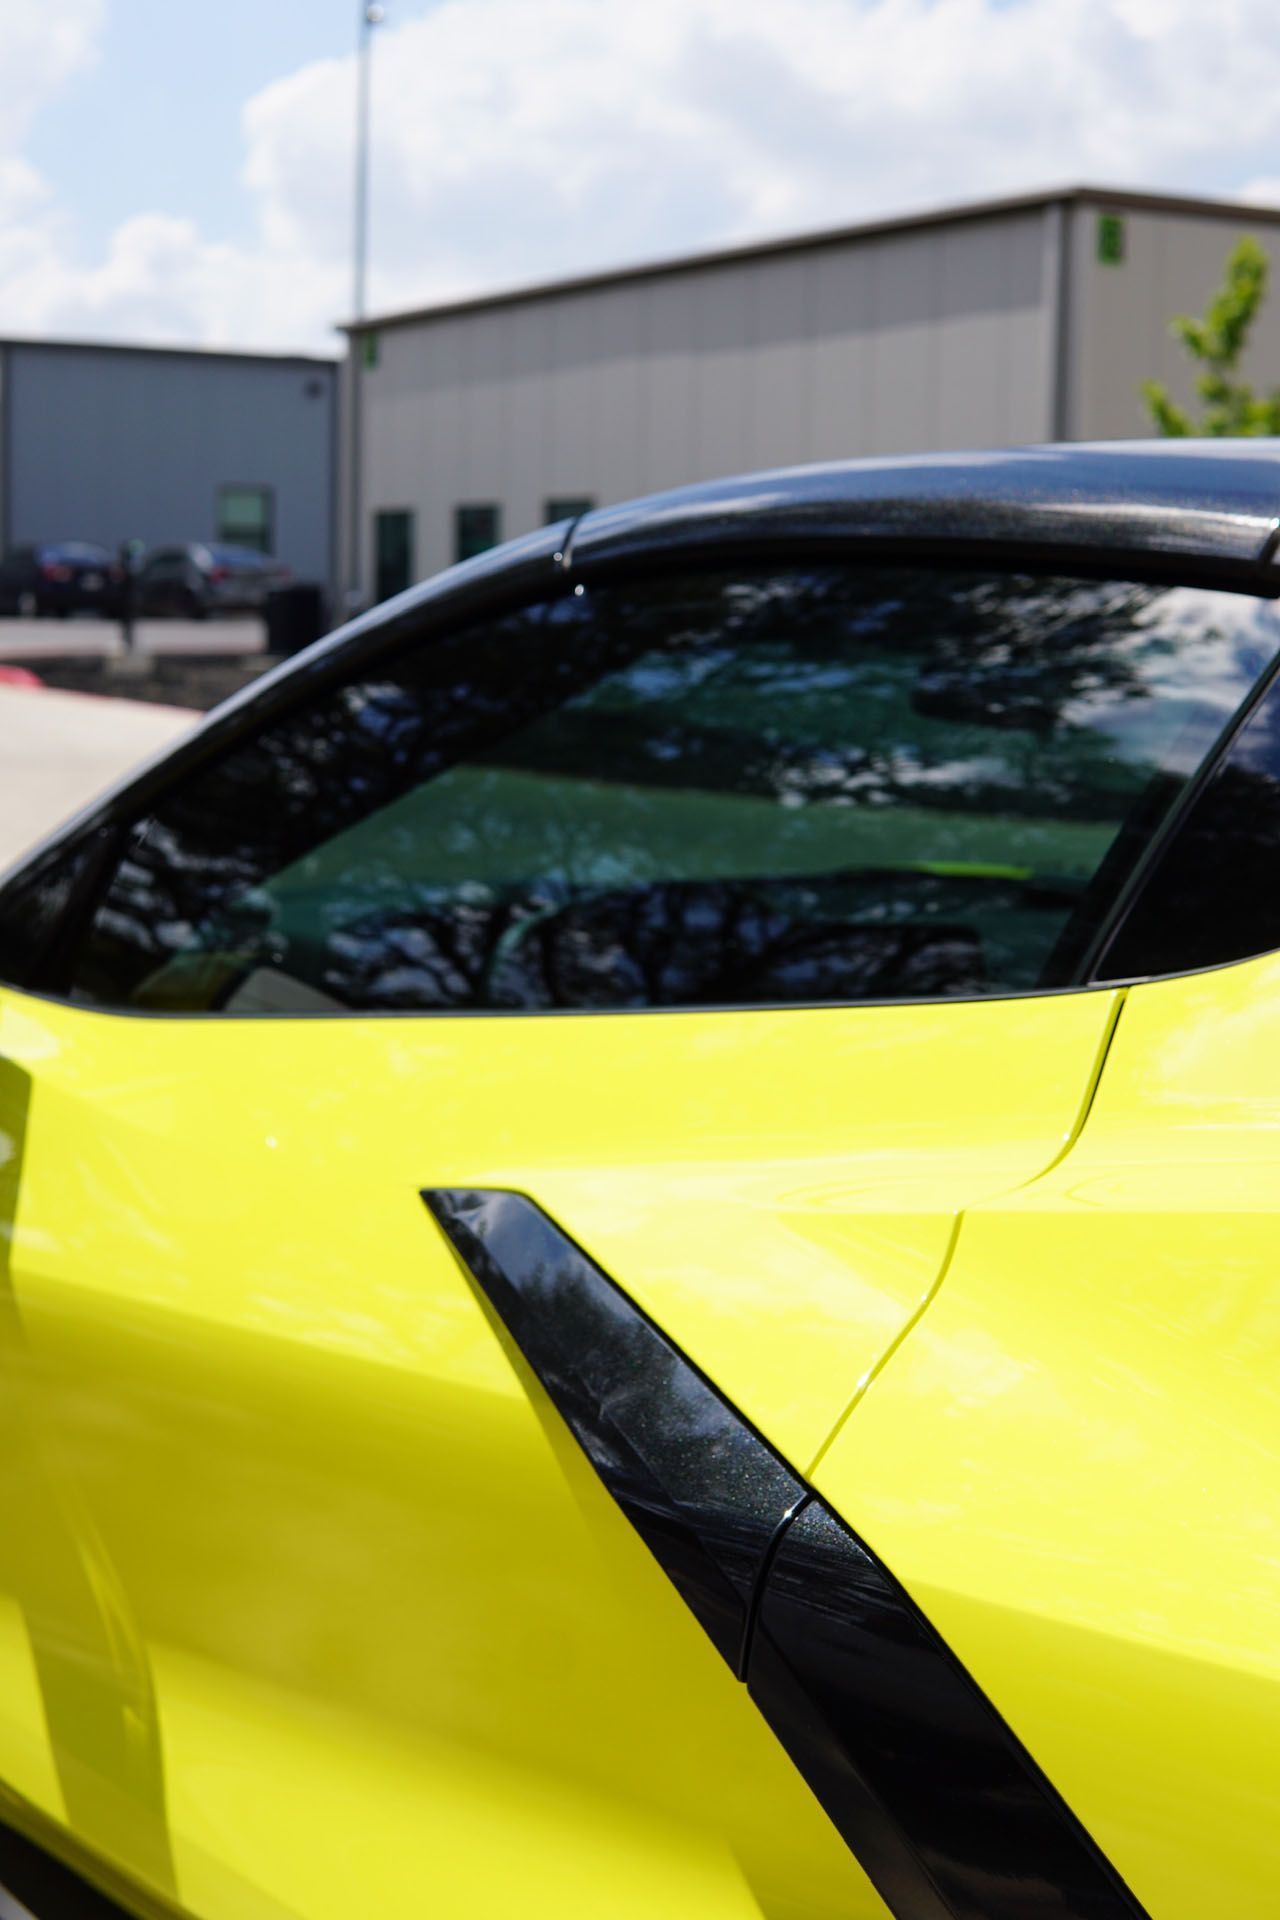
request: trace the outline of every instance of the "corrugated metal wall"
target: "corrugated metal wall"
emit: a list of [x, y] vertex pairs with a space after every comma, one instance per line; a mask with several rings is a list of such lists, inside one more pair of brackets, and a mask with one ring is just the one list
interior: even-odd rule
[[8, 480], [7, 533], [11, 542], [83, 538], [113, 546], [135, 536], [149, 545], [215, 537], [219, 486], [269, 486], [275, 491], [276, 553], [301, 576], [328, 582], [333, 560], [336, 370], [327, 362], [16, 344], [6, 348], [8, 382], [3, 401]]
[[1240, 374], [1263, 390], [1280, 387], [1280, 238], [1273, 217], [1252, 222], [1247, 215], [1230, 217], [1105, 208], [1123, 219], [1123, 258], [1109, 265], [1098, 258], [1098, 218], [1103, 209], [1082, 205], [1072, 210], [1068, 431], [1073, 438], [1122, 438], [1150, 434], [1152, 421], [1138, 390], [1143, 379], [1161, 380], [1197, 417], [1201, 408], [1193, 393], [1194, 371], [1182, 347], [1170, 336], [1169, 321], [1178, 312], [1200, 316], [1221, 282], [1229, 251], [1242, 234], [1250, 233], [1261, 243], [1271, 260], [1271, 294], [1258, 319]]
[[460, 503], [498, 503], [504, 538], [540, 524], [549, 497], [588, 495], [603, 504], [684, 482], [762, 467], [832, 458], [1040, 440], [1050, 432], [1052, 333], [1047, 210], [1040, 208], [730, 264], [692, 267], [675, 273], [387, 327], [378, 338], [378, 366], [363, 371], [363, 542], [369, 583], [373, 520], [378, 509], [408, 509], [415, 515], [415, 572], [420, 578], [452, 560], [453, 509]]

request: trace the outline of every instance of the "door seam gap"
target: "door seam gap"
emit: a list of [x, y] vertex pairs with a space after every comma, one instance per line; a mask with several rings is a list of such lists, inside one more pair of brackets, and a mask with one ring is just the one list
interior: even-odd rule
[[[967, 1209], [962, 1209], [956, 1214], [939, 1269], [927, 1292], [897, 1334], [860, 1379], [852, 1397], [811, 1460], [804, 1476], [809, 1482], [878, 1377], [922, 1319], [937, 1296], [952, 1265]], [[1022, 1186], [1031, 1186], [1061, 1164], [1077, 1143], [1090, 1117], [1128, 993], [1121, 988], [1108, 1018], [1075, 1119], [1059, 1151]]]

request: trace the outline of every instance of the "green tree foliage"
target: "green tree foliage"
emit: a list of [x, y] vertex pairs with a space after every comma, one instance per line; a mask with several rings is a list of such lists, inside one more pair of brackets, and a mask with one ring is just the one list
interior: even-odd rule
[[1225, 281], [1211, 301], [1203, 319], [1178, 315], [1169, 328], [1201, 369], [1195, 387], [1206, 409], [1199, 423], [1177, 405], [1161, 382], [1143, 382], [1142, 391], [1158, 430], [1165, 435], [1255, 436], [1280, 434], [1280, 388], [1260, 398], [1249, 385], [1234, 378], [1252, 326], [1267, 294], [1268, 258], [1255, 238], [1242, 236], [1228, 258]]

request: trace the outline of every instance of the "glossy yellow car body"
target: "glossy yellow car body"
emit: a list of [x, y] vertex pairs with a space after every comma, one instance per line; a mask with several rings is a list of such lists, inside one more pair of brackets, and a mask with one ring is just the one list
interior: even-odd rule
[[9, 1495], [43, 1515], [10, 1530], [4, 1560], [0, 1775], [25, 1802], [157, 1898], [217, 1920], [407, 1911], [427, 1875], [446, 1911], [644, 1914], [674, 1908], [709, 1913], [876, 1914], [882, 1906], [752, 1707], [570, 1443], [555, 1448], [417, 1196], [429, 1183], [515, 1186], [543, 1198], [802, 1469], [930, 1296], [963, 1208], [1021, 1187], [1059, 1157], [1084, 1115], [1119, 997], [1107, 992], [984, 1005], [545, 1021], [194, 1022], [106, 1016], [0, 992], [4, 1119], [17, 1211], [7, 1243], [6, 1404], [21, 1475]]

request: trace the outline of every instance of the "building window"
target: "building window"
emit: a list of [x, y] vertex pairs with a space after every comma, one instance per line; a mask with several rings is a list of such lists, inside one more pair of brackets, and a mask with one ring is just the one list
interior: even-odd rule
[[500, 540], [500, 508], [494, 503], [458, 505], [454, 510], [454, 556], [456, 561], [467, 560], [497, 545]]
[[265, 554], [274, 553], [275, 539], [274, 489], [266, 486], [227, 485], [219, 488], [217, 502], [217, 541]]
[[575, 520], [592, 511], [596, 505], [592, 496], [581, 495], [579, 496], [550, 496], [545, 502], [544, 523], [548, 525], [556, 524], [564, 520]]
[[413, 582], [414, 515], [410, 510], [379, 510], [374, 517], [376, 588], [376, 601], [384, 601], [403, 591]]

